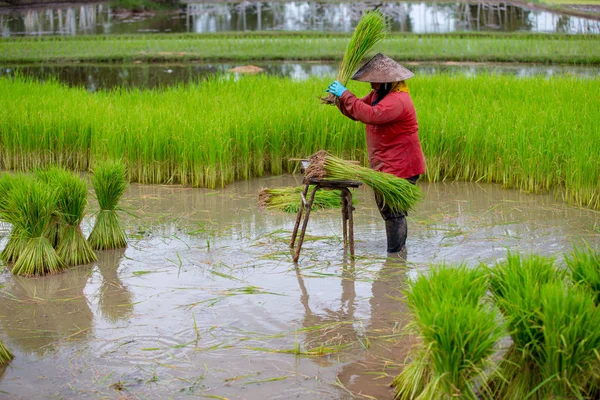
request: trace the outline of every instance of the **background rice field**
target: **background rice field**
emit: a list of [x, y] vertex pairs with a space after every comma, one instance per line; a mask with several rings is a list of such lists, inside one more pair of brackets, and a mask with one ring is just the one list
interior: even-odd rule
[[[82, 89], [68, 88], [54, 82], [41, 83], [25, 79], [0, 79], [0, 147], [2, 168], [18, 170], [54, 163], [78, 170], [89, 170], [97, 159], [122, 158], [128, 163], [130, 181], [145, 183], [175, 183], [214, 188], [236, 180], [291, 170], [296, 165], [287, 161], [292, 157], [306, 157], [320, 149], [326, 149], [337, 156], [365, 161], [364, 125], [344, 118], [335, 108], [319, 104], [318, 96], [323, 95], [329, 79], [311, 79], [301, 82], [275, 77], [243, 77], [220, 76], [200, 83], [151, 91], [114, 91], [91, 94]], [[475, 77], [442, 75], [412, 78], [410, 86], [419, 117], [420, 133], [428, 165], [426, 178], [432, 181], [459, 180], [494, 182], [531, 192], [554, 191], [573, 204], [599, 209], [600, 149], [600, 101], [596, 93], [600, 92], [600, 78], [580, 79], [566, 76], [549, 79], [482, 75]], [[366, 94], [368, 85], [353, 82], [349, 88], [359, 94]]]
[[[246, 32], [196, 35], [178, 34], [92, 36], [27, 38], [13, 38], [0, 40], [0, 61], [11, 62], [68, 61], [177, 60], [233, 60], [244, 61], [275, 60], [337, 60], [341, 59], [349, 39], [348, 34], [322, 33], [284, 33]], [[392, 34], [379, 44], [377, 50], [395, 59], [406, 61], [440, 61], [532, 62], [595, 65], [600, 64], [600, 38], [595, 35], [535, 34], [454, 33], [450, 34]]]

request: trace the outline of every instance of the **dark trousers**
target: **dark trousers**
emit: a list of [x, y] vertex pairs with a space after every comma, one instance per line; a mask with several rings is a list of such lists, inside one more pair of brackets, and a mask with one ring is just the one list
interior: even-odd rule
[[[401, 251], [405, 246], [407, 235], [407, 227], [406, 216], [408, 215], [406, 211], [402, 211], [392, 212], [384, 202], [381, 194], [375, 191], [375, 199], [381, 215], [385, 222], [387, 241], [387, 253], [395, 253]], [[413, 184], [415, 184], [421, 175], [417, 175], [406, 179]]]

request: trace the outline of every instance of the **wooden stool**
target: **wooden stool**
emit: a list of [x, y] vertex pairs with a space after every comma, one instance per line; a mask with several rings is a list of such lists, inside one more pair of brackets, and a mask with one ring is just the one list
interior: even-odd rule
[[[311, 210], [317, 190], [321, 189], [330, 190], [341, 190], [341, 195], [342, 223], [344, 248], [348, 247], [352, 258], [354, 254], [353, 215], [352, 194], [348, 188], [358, 188], [362, 183], [358, 181], [317, 180], [311, 179], [305, 185], [301, 195], [301, 204], [298, 211], [290, 245], [290, 249], [295, 249], [293, 260], [294, 262], [298, 261], [306, 230]], [[302, 226], [298, 240], [297, 247], [295, 245], [297, 235], [301, 220]], [[307, 196], [310, 184], [314, 186], [308, 200]], [[305, 218], [302, 220], [303, 214]]]

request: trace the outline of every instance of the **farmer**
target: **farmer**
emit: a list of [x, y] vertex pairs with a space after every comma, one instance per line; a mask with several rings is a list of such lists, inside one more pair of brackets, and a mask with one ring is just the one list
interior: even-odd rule
[[[328, 87], [327, 92], [331, 93], [339, 98], [338, 109], [349, 118], [366, 124], [366, 138], [370, 167], [375, 170], [391, 174], [406, 179], [415, 184], [421, 174], [425, 173], [425, 162], [418, 134], [418, 126], [416, 112], [405, 80], [415, 76], [412, 72], [380, 52], [359, 69], [351, 79], [370, 83], [373, 90], [360, 100], [337, 80]], [[388, 253], [396, 253], [404, 248], [407, 236], [406, 212], [392, 212], [384, 203], [382, 196], [376, 192], [375, 199], [380, 212], [385, 222]]]

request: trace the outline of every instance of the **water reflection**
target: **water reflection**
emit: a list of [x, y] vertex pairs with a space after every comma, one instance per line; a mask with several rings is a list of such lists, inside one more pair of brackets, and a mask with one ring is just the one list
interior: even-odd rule
[[10, 346], [18, 347], [23, 353], [41, 356], [51, 351], [62, 341], [83, 340], [91, 335], [93, 315], [84, 292], [85, 287], [91, 274], [93, 266], [91, 264], [70, 269], [65, 273], [39, 278], [29, 278], [14, 276], [6, 283], [0, 303], [0, 314], [6, 317], [0, 320], [5, 335], [9, 337]]
[[99, 307], [103, 316], [111, 322], [115, 322], [119, 320], [127, 320], [131, 315], [133, 311], [133, 306], [132, 301], [133, 295], [120, 279], [118, 273], [119, 266], [125, 254], [126, 249], [117, 249], [106, 251], [98, 252], [98, 260], [97, 265], [102, 278], [102, 283], [99, 292]]
[[[353, 3], [309, 2], [244, 2], [188, 3], [182, 10], [166, 11], [144, 14], [129, 14], [117, 13], [107, 4], [87, 4], [28, 9], [0, 9], [0, 31], [3, 36], [22, 35], [37, 35], [115, 34], [148, 32], [188, 32], [205, 33], [209, 32], [274, 30], [295, 31], [334, 31], [349, 32], [355, 27], [363, 12], [373, 8], [376, 3], [368, 2]], [[385, 2], [379, 7], [390, 19], [393, 32], [440, 33], [459, 31], [510, 31], [582, 33], [600, 34], [600, 21], [591, 19], [535, 10], [505, 2], [487, 1], [450, 3], [449, 2]]]
[[[0, 77], [18, 74], [42, 80], [53, 78], [70, 86], [83, 87], [92, 92], [117, 88], [129, 88], [152, 89], [194, 82], [221, 73], [226, 73], [230, 69], [239, 65], [233, 64], [130, 64], [120, 65], [94, 64], [92, 65], [42, 65], [0, 66]], [[416, 75], [429, 75], [443, 73], [454, 75], [476, 76], [484, 73], [513, 75], [518, 77], [571, 75], [587, 78], [600, 76], [600, 69], [569, 66], [522, 65], [500, 64], [452, 63], [433, 64], [419, 63], [405, 63]], [[258, 63], [265, 73], [274, 76], [288, 77], [295, 80], [304, 80], [314, 77], [334, 77], [337, 72], [337, 64], [293, 63]]]

